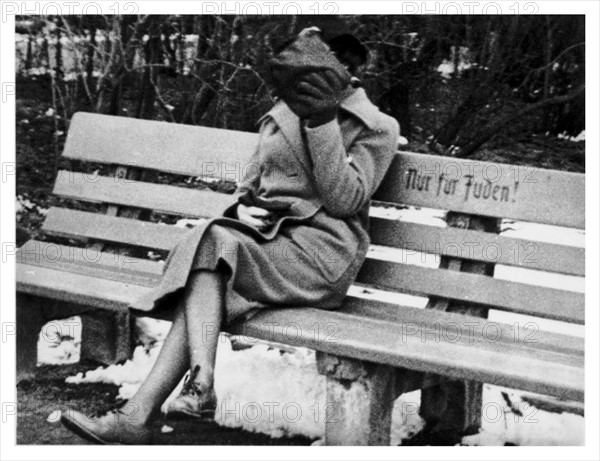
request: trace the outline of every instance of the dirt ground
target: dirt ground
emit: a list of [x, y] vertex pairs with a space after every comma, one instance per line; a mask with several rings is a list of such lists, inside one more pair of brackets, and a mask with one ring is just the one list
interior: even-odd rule
[[[22, 380], [17, 387], [18, 412], [17, 417], [17, 444], [28, 445], [80, 445], [89, 443], [66, 429], [58, 421], [49, 423], [48, 418], [53, 412], [69, 407], [83, 412], [91, 416], [98, 416], [118, 406], [117, 397], [118, 389], [115, 385], [101, 384], [66, 384], [65, 378], [93, 368], [98, 364], [82, 362], [77, 364], [56, 366], [42, 366], [37, 368], [35, 375], [31, 380]], [[162, 417], [153, 424], [154, 435], [154, 444], [163, 445], [310, 445], [313, 441], [302, 437], [273, 439], [266, 435], [253, 433], [242, 430], [222, 427], [214, 423], [191, 421], [170, 421]], [[164, 424], [174, 428], [172, 432], [164, 433], [160, 431]]]

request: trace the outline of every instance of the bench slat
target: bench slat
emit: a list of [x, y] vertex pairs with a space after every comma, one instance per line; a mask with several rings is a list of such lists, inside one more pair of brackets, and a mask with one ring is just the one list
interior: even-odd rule
[[90, 239], [113, 242], [159, 250], [171, 250], [176, 243], [187, 233], [188, 229], [125, 218], [115, 217], [62, 208], [51, 208], [48, 212], [42, 229], [46, 234], [60, 237], [80, 239]]
[[579, 276], [585, 275], [585, 248], [507, 237], [497, 234], [457, 228], [429, 226], [423, 224], [390, 220], [372, 217], [370, 235], [373, 244], [396, 247], [428, 253], [476, 260], [480, 261]]
[[63, 271], [36, 265], [18, 264], [16, 272], [17, 290], [19, 292], [62, 301], [66, 303], [75, 303], [108, 310], [121, 310], [126, 309], [130, 302], [148, 292], [149, 288], [144, 286], [112, 280], [103, 279], [98, 277]]
[[[377, 200], [455, 211], [464, 213], [511, 219], [585, 229], [585, 176], [581, 174], [513, 165], [474, 161], [421, 154], [399, 153], [374, 197]], [[456, 180], [454, 187], [450, 184], [445, 190], [446, 179]], [[486, 178], [491, 181], [489, 191], [480, 186], [486, 186]], [[467, 188], [469, 174], [473, 177], [472, 184]], [[420, 182], [415, 173], [420, 173], [424, 179]], [[439, 189], [440, 177], [443, 173], [444, 178]], [[474, 191], [479, 198], [473, 196]]]
[[191, 176], [208, 176], [236, 182], [249, 166], [248, 162], [257, 145], [258, 135], [251, 133], [129, 118], [79, 112], [72, 117], [63, 155], [67, 158], [93, 162], [123, 165]]
[[583, 324], [585, 317], [584, 310], [585, 298], [584, 294], [502, 280], [486, 276], [462, 272], [430, 268], [371, 259], [367, 259], [358, 276], [356, 281], [382, 287], [387, 289], [468, 301], [482, 304], [502, 310], [569, 322]]
[[585, 338], [540, 330], [535, 331], [520, 327], [515, 331], [515, 325], [510, 325], [482, 318], [431, 309], [421, 309], [403, 306], [370, 299], [359, 298], [348, 296], [341, 307], [336, 312], [404, 324], [402, 332], [406, 334], [420, 335], [427, 340], [442, 338], [452, 342], [458, 328], [459, 333], [458, 337], [472, 338], [487, 343], [497, 343], [496, 337], [507, 343], [513, 342], [521, 347], [531, 347], [537, 349], [549, 350], [576, 356], [584, 356]]
[[226, 207], [232, 203], [231, 196], [207, 190], [197, 190], [159, 184], [155, 184], [109, 177], [87, 175], [82, 173], [64, 171], [60, 171], [53, 192], [56, 195], [73, 199], [99, 203], [106, 203], [148, 209], [166, 213], [192, 217], [218, 217]]
[[[233, 333], [298, 346], [306, 347], [332, 354], [438, 374], [455, 378], [473, 380], [557, 396], [561, 398], [582, 401], [584, 392], [584, 373], [581, 361], [573, 360], [570, 356], [556, 353], [538, 354], [531, 350], [524, 349], [522, 354], [515, 354], [514, 350], [501, 347], [492, 350], [473, 346], [470, 342], [444, 343], [432, 341], [422, 341], [420, 337], [398, 337], [399, 325], [386, 321], [364, 318], [358, 323], [355, 317], [333, 311], [326, 312], [316, 309], [270, 309], [262, 311], [246, 322], [232, 326], [229, 330]], [[316, 325], [320, 326], [319, 331], [326, 331], [330, 324], [335, 325], [336, 333], [333, 337], [315, 333]]]
[[149, 287], [154, 286], [158, 283], [163, 273], [163, 264], [153, 261], [136, 258], [122, 254], [102, 252], [92, 248], [81, 248], [41, 241], [30, 240], [17, 251], [17, 263], [50, 268], [52, 269], [110, 280], [125, 282]]

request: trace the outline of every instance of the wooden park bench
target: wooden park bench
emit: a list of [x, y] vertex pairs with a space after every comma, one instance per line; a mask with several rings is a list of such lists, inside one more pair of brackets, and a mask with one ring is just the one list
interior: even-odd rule
[[[551, 288], [494, 278], [495, 264], [584, 277], [584, 250], [579, 247], [521, 239], [499, 234], [501, 218], [580, 229], [584, 229], [584, 176], [579, 174], [400, 152], [374, 199], [384, 203], [447, 210], [446, 227], [373, 217], [370, 231], [373, 244], [440, 255], [439, 269], [368, 258], [357, 279], [358, 285], [428, 297], [426, 310], [349, 296], [338, 310], [324, 311], [312, 308], [269, 309], [228, 329], [233, 334], [317, 350], [318, 370], [327, 376], [326, 444], [389, 444], [392, 405], [399, 394], [422, 388], [421, 414], [429, 424], [461, 431], [475, 428], [481, 425], [482, 382], [548, 396], [538, 398], [580, 413], [584, 394], [584, 340], [578, 336], [536, 330], [534, 325], [500, 323], [486, 319], [490, 309], [577, 324], [584, 324], [584, 294], [564, 288]], [[72, 120], [63, 156], [74, 161], [71, 170], [59, 171], [54, 191], [68, 206], [50, 208], [39, 239], [29, 241], [19, 249], [17, 264], [17, 316], [18, 366], [22, 373], [35, 366], [37, 337], [42, 325], [50, 320], [81, 314], [83, 325], [81, 357], [110, 363], [126, 360], [133, 350], [131, 320], [153, 312], [129, 312], [127, 303], [160, 280], [163, 265], [149, 254], [165, 255], [188, 230], [172, 225], [179, 218], [213, 217], [228, 198], [222, 182], [215, 190], [186, 187], [185, 178], [201, 176], [236, 182], [257, 142], [257, 134], [83, 113], [77, 113]], [[352, 387], [353, 399], [345, 399]]]

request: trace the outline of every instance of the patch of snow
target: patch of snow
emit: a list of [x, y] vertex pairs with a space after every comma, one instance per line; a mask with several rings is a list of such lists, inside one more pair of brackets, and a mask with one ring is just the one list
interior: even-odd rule
[[208, 220], [204, 218], [194, 219], [182, 218], [184, 219], [180, 219], [176, 222], [175, 227], [182, 228], [189, 228], [194, 227], [207, 221]]
[[[445, 59], [437, 68], [437, 72], [439, 72], [443, 78], [451, 78], [457, 69], [459, 76], [464, 71], [474, 66], [475, 64], [471, 62], [470, 51], [468, 47], [459, 47], [458, 50], [453, 45], [451, 48], [451, 55], [450, 59]], [[458, 54], [458, 66], [455, 65], [456, 57], [457, 52]]]
[[72, 317], [70, 318], [50, 321], [43, 326], [39, 334], [38, 347], [38, 364], [51, 364], [55, 365], [77, 363], [80, 358], [81, 330], [81, 321], [80, 317]]
[[222, 181], [222, 178], [220, 177], [204, 176], [199, 176], [195, 179], [206, 183], [214, 183]]
[[464, 436], [460, 444], [468, 446], [504, 446], [506, 441], [504, 437], [500, 434], [493, 433], [482, 431], [483, 432], [469, 436]]
[[514, 267], [496, 264], [494, 274], [494, 278], [535, 285], [563, 290], [585, 293], [585, 279], [581, 277], [541, 271], [518, 267]]
[[[502, 445], [506, 442], [522, 446], [529, 446], [533, 445], [548, 446], [556, 445], [565, 446], [577, 446], [584, 445], [585, 421], [583, 417], [574, 414], [564, 413], [559, 414], [542, 411], [521, 400], [519, 391], [485, 384], [483, 395], [484, 404], [483, 409], [482, 432], [466, 439], [470, 444], [479, 445], [486, 445], [491, 444], [495, 441]], [[509, 397], [511, 403], [510, 408], [502, 393]]]
[[66, 382], [71, 384], [92, 383], [104, 383], [113, 384], [120, 386], [125, 383], [134, 384], [139, 384], [145, 379], [157, 357], [160, 347], [151, 348], [148, 352], [145, 348], [138, 346], [135, 350], [131, 359], [122, 364], [113, 365], [106, 367], [100, 366], [93, 370], [87, 371], [85, 374], [79, 373], [77, 375], [66, 378]]
[[418, 223], [430, 225], [438, 227], [446, 227], [446, 223], [444, 220], [447, 213], [443, 210], [426, 208], [408, 207], [400, 209], [392, 206], [388, 207], [383, 206], [383, 204], [374, 204], [370, 209], [370, 216], [392, 220], [398, 220], [408, 222]]
[[516, 238], [533, 240], [541, 242], [553, 243], [570, 246], [581, 247], [585, 247], [585, 231], [578, 229], [560, 227], [549, 225], [528, 222], [504, 220], [501, 226], [501, 233], [503, 236]]
[[580, 142], [585, 141], [585, 130], [583, 130], [576, 136], [570, 136], [565, 133], [561, 133], [556, 136], [560, 139], [564, 139], [573, 142]]
[[171, 322], [153, 319], [146, 317], [137, 317], [135, 323], [135, 328], [137, 340], [148, 350], [156, 343], [164, 341], [171, 326]]
[[381, 290], [370, 287], [365, 287], [354, 285], [348, 290], [348, 295], [356, 298], [367, 299], [394, 304], [401, 306], [419, 308], [423, 308], [427, 305], [428, 299], [427, 297], [412, 295]]

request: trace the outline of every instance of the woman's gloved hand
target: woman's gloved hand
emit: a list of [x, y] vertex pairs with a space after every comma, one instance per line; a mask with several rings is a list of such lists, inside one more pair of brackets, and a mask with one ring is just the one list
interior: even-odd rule
[[321, 70], [323, 71], [312, 72], [304, 74], [298, 81], [295, 88], [286, 93], [283, 98], [293, 112], [301, 118], [308, 120], [308, 126], [313, 127], [321, 125], [330, 121], [336, 118], [341, 98], [342, 92], [347, 85], [346, 81], [337, 74], [331, 70]]
[[266, 230], [271, 227], [281, 218], [286, 215], [292, 204], [287, 201], [272, 199], [268, 200], [258, 196], [252, 189], [249, 189], [238, 198], [237, 216], [239, 220], [256, 228], [262, 231]]
[[271, 212], [265, 209], [253, 206], [247, 206], [241, 203], [239, 203], [237, 207], [237, 215], [239, 220], [244, 223], [254, 227], [259, 230], [264, 230], [271, 225], [270, 222]]

